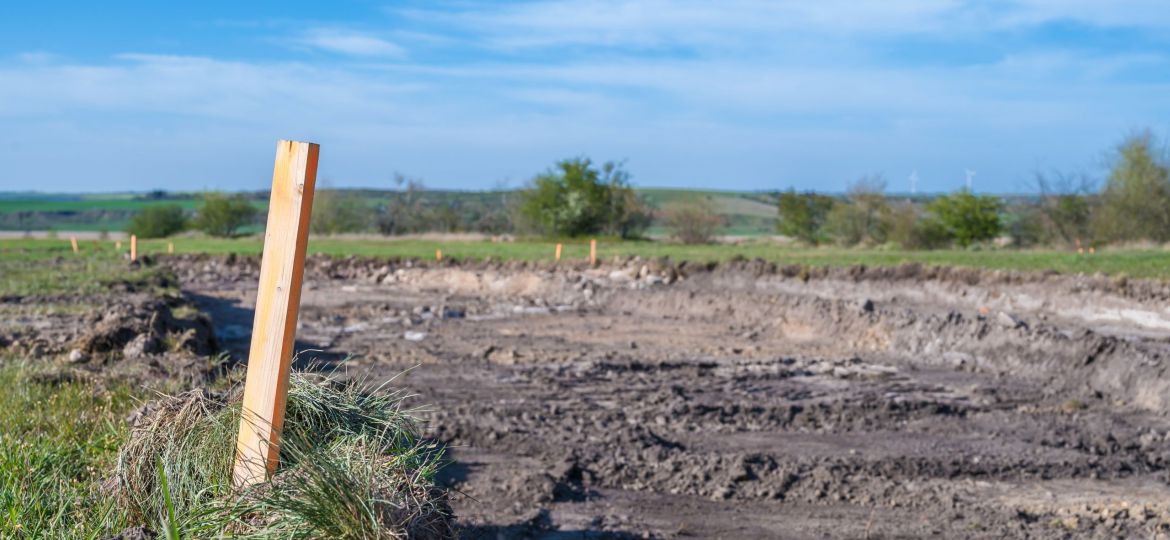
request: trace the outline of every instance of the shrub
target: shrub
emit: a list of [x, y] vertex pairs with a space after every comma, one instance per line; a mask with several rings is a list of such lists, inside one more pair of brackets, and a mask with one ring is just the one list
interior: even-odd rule
[[968, 190], [964, 189], [952, 194], [936, 198], [927, 205], [927, 210], [932, 217], [958, 245], [965, 248], [974, 243], [995, 239], [1003, 229], [1002, 211], [1004, 206], [1000, 198], [988, 195], [977, 195]]
[[521, 192], [521, 199], [518, 211], [521, 219], [534, 230], [546, 236], [578, 236], [606, 232], [626, 237], [640, 234], [650, 222], [644, 205], [628, 184], [629, 176], [618, 164], [607, 162], [599, 171], [588, 158], [574, 158], [560, 161], [551, 169], [533, 179], [529, 187]]
[[870, 245], [882, 244], [887, 241], [888, 223], [887, 215], [889, 210], [884, 193], [885, 181], [879, 174], [871, 177], [863, 177], [850, 185], [845, 200], [833, 205], [826, 218], [825, 228], [828, 234], [841, 244], [852, 245], [863, 243]]
[[697, 197], [691, 200], [673, 204], [664, 211], [664, 218], [666, 226], [671, 230], [674, 237], [686, 244], [699, 244], [710, 243], [714, 236], [715, 231], [723, 224], [723, 219], [715, 210], [709, 197]]
[[142, 238], [159, 238], [172, 235], [184, 230], [187, 225], [187, 219], [182, 208], [176, 204], [166, 204], [148, 206], [132, 216], [127, 227], [127, 232]]
[[831, 197], [810, 192], [798, 193], [791, 189], [780, 194], [778, 205], [779, 221], [777, 225], [778, 231], [782, 234], [810, 244], [818, 244], [824, 240], [824, 226], [829, 212], [835, 203]]
[[1114, 163], [1101, 195], [1099, 211], [1093, 216], [1093, 228], [1099, 238], [1109, 241], [1144, 240], [1163, 242], [1170, 240], [1170, 169], [1165, 152], [1156, 149], [1153, 134], [1143, 131], [1126, 139], [1117, 149], [1113, 158]]
[[207, 193], [197, 213], [195, 227], [209, 235], [220, 237], [235, 237], [241, 228], [254, 220], [258, 211], [243, 194], [227, 195], [220, 193]]
[[1049, 176], [1042, 174], [1036, 174], [1035, 187], [1040, 193], [1038, 211], [1042, 219], [1043, 235], [1040, 241], [1044, 243], [1062, 242], [1068, 246], [1082, 240], [1089, 240], [1092, 236], [1092, 221], [1094, 210], [1094, 202], [1091, 195], [1094, 190], [1094, 182], [1084, 175], [1071, 175], [1057, 172]]
[[364, 198], [353, 191], [323, 190], [316, 193], [314, 197], [310, 229], [313, 233], [322, 234], [337, 234], [364, 231], [371, 221], [372, 213]]
[[936, 220], [928, 216], [922, 216], [917, 206], [908, 200], [890, 205], [889, 210], [885, 216], [887, 236], [887, 242], [893, 242], [903, 249], [920, 250], [938, 249], [946, 246], [951, 240], [949, 235], [943, 226]]

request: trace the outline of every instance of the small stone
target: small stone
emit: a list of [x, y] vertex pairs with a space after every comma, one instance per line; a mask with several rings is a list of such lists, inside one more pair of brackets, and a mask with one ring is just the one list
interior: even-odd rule
[[74, 363], [80, 363], [84, 362], [88, 360], [88, 355], [82, 351], [78, 349], [72, 349], [69, 354], [68, 357], [69, 362]]
[[404, 333], [403, 338], [408, 341], [417, 342], [424, 340], [428, 334], [425, 332], [412, 331], [408, 331]]
[[1027, 329], [1027, 324], [1017, 317], [1006, 312], [1000, 311], [996, 317], [996, 322], [1003, 327], [1012, 329], [1019, 328]]

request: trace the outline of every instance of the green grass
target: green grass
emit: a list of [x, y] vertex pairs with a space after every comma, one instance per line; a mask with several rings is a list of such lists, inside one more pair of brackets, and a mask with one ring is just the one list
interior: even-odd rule
[[[1170, 251], [1155, 249], [1101, 249], [1094, 255], [1079, 255], [1072, 251], [1003, 249], [914, 251], [871, 249], [786, 247], [764, 242], [749, 242], [741, 244], [689, 246], [660, 242], [599, 239], [599, 255], [603, 260], [615, 256], [669, 257], [673, 259], [701, 262], [730, 260], [737, 257], [758, 258], [777, 263], [816, 266], [864, 265], [878, 267], [915, 262], [925, 264], [1009, 270], [1040, 271], [1051, 270], [1066, 274], [1100, 273], [1138, 278], [1170, 279]], [[89, 282], [103, 275], [113, 262], [121, 265], [110, 241], [103, 241], [95, 254], [90, 243], [82, 242], [82, 255], [71, 254], [68, 240], [15, 239], [0, 241], [0, 249], [8, 249], [0, 257], [0, 292], [16, 290], [55, 290], [101, 286]], [[524, 240], [513, 242], [377, 239], [361, 240], [311, 237], [308, 252], [335, 256], [412, 257], [429, 260], [434, 258], [436, 249], [442, 249], [445, 257], [480, 259], [489, 257], [505, 260], [552, 260], [556, 241]], [[261, 254], [262, 242], [258, 237], [227, 239], [181, 237], [169, 240], [146, 240], [140, 242], [140, 252], [147, 254], [165, 254], [167, 242], [174, 242], [176, 253]], [[564, 240], [563, 259], [582, 260], [588, 257], [588, 240]], [[64, 259], [47, 270], [37, 262], [47, 259]]]
[[143, 284], [157, 281], [163, 271], [157, 268], [148, 268], [129, 273], [126, 260], [114, 248], [113, 242], [101, 241], [96, 248], [89, 242], [81, 242], [79, 254], [73, 254], [69, 240], [23, 240], [0, 240], [0, 295], [57, 295], [61, 294], [78, 295], [96, 294], [108, 291], [111, 283], [124, 281], [132, 285]]
[[0, 442], [0, 538], [93, 538], [122, 525], [115, 509], [98, 491], [98, 486], [111, 467], [127, 432], [123, 418], [135, 405], [135, 392], [124, 386], [115, 386], [99, 392], [84, 382], [43, 378], [47, 371], [10, 359], [0, 364]]

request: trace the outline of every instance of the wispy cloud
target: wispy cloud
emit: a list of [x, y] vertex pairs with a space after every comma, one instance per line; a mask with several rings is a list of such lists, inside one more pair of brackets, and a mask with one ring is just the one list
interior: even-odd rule
[[[587, 153], [600, 159], [627, 158], [639, 181], [650, 184], [712, 183], [745, 188], [807, 187], [838, 188], [862, 173], [919, 170], [922, 189], [944, 189], [968, 167], [1005, 190], [1040, 162], [1081, 168], [1125, 130], [1170, 116], [1170, 51], [1151, 28], [1170, 32], [1170, 25], [1149, 0], [1117, 0], [1109, 10], [1084, 0], [1007, 0], [991, 3], [968, 0], [786, 1], [547, 0], [521, 3], [423, 3], [421, 8], [392, 8], [384, 20], [306, 21], [232, 27], [256, 41], [278, 45], [278, 56], [124, 54], [83, 60], [41, 53], [0, 57], [0, 117], [8, 128], [0, 145], [9, 173], [126, 176], [107, 155], [155, 155], [154, 161], [136, 157], [126, 186], [143, 177], [176, 174], [173, 154], [192, 161], [189, 177], [226, 176], [257, 157], [240, 154], [246, 142], [293, 136], [326, 142], [326, 173], [339, 184], [368, 183], [396, 169], [425, 177], [435, 186], [487, 187], [500, 178], [523, 179], [559, 157]], [[1125, 47], [1081, 39], [1080, 28], [1135, 29]], [[94, 161], [52, 159], [50, 151], [63, 143], [105, 149]], [[14, 154], [12, 141], [43, 149]], [[1071, 36], [1053, 35], [1048, 26], [1071, 27]]]
[[406, 56], [406, 49], [390, 41], [374, 36], [354, 31], [334, 28], [318, 28], [309, 31], [294, 41], [298, 44], [330, 52], [357, 56], [401, 58]]

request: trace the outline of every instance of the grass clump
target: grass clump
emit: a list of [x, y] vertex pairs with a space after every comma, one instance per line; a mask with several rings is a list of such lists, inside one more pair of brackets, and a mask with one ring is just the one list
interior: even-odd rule
[[129, 521], [165, 531], [176, 530], [182, 537], [295, 538], [445, 538], [453, 536], [451, 514], [443, 492], [433, 484], [442, 452], [420, 438], [416, 419], [402, 407], [402, 394], [364, 391], [360, 385], [295, 373], [291, 377], [279, 470], [271, 481], [237, 494], [231, 488], [232, 464], [240, 415], [239, 399], [222, 399], [205, 391], [193, 391], [160, 400], [136, 422], [118, 458], [113, 490], [118, 504], [126, 509]]

